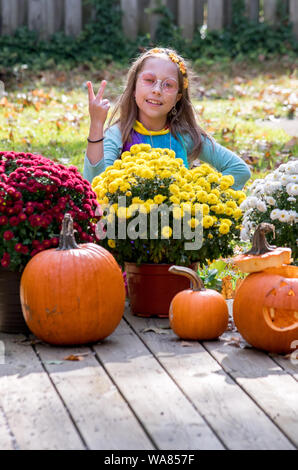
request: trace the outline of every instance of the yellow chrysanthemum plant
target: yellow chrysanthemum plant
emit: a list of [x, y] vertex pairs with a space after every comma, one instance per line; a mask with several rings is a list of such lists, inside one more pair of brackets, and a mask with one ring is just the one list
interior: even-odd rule
[[192, 169], [186, 169], [181, 158], [176, 158], [173, 150], [163, 148], [153, 148], [148, 144], [137, 144], [132, 146], [129, 152], [122, 153], [121, 157], [93, 180], [92, 187], [103, 210], [103, 214], [97, 232], [99, 243], [112, 252], [120, 265], [124, 266], [124, 262], [149, 263], [162, 263], [189, 266], [194, 262], [204, 263], [208, 260], [233, 255], [233, 240], [239, 240], [242, 212], [239, 206], [245, 198], [244, 192], [231, 189], [235, 179], [230, 175], [223, 175], [204, 163]]

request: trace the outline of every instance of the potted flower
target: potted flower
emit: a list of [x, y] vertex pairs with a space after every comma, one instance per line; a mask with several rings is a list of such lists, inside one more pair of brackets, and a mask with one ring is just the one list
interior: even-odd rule
[[273, 234], [268, 235], [268, 241], [278, 246], [291, 248], [294, 264], [298, 264], [298, 245], [297, 232], [298, 210], [298, 161], [294, 160], [280, 165], [277, 169], [270, 173], [263, 179], [256, 179], [250, 187], [250, 195], [246, 200], [242, 202], [241, 207], [244, 213], [243, 222], [243, 227], [241, 231], [241, 238], [245, 241], [250, 240], [254, 231], [259, 224], [263, 222], [273, 224], [275, 228], [275, 237], [273, 241]]
[[95, 228], [99, 216], [95, 215], [98, 203], [89, 183], [83, 179], [77, 169], [72, 166], [68, 167], [54, 162], [42, 156], [28, 153], [0, 152], [0, 292], [2, 292], [0, 304], [0, 330], [8, 332], [21, 332], [25, 327], [21, 311], [19, 295], [19, 285], [21, 274], [25, 266], [32, 256], [41, 251], [58, 245], [62, 221], [65, 212], [69, 212], [73, 218], [78, 242], [89, 242], [96, 241]]
[[[145, 315], [158, 314], [162, 316], [168, 316], [168, 307], [172, 297], [179, 291], [188, 287], [185, 278], [168, 273], [169, 265], [194, 266], [195, 263], [233, 254], [231, 242], [238, 237], [242, 212], [238, 205], [246, 198], [242, 191], [236, 191], [231, 188], [235, 180], [229, 175], [224, 176], [205, 164], [190, 170], [184, 168], [182, 159], [176, 158], [173, 150], [152, 148], [147, 144], [136, 144], [131, 147], [130, 152], [124, 152], [120, 159], [93, 180], [92, 185], [103, 211], [102, 223], [104, 227], [99, 236], [104, 247], [111, 251], [119, 263], [127, 272], [129, 295], [133, 313]], [[143, 275], [147, 281], [153, 271], [152, 283], [147, 285], [147, 290], [141, 282]], [[165, 284], [164, 275], [171, 284]]]

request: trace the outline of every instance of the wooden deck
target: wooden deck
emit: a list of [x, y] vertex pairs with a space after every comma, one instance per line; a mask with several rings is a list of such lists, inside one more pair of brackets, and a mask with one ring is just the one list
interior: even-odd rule
[[[266, 354], [249, 347], [232, 327], [218, 341], [190, 342], [179, 340], [169, 328], [169, 319], [144, 319], [132, 316], [127, 306], [125, 316], [113, 334], [104, 341], [90, 347], [54, 347], [24, 336], [0, 333], [0, 340], [6, 354], [0, 360], [0, 449], [69, 449], [138, 450], [275, 449], [295, 449], [298, 445], [298, 365], [283, 356]], [[64, 360], [71, 355], [81, 355], [80, 361]]]

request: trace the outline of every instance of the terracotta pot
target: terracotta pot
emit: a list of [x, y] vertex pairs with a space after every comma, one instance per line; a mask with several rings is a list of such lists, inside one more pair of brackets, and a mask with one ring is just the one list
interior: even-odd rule
[[8, 333], [28, 333], [29, 330], [24, 320], [21, 307], [20, 298], [20, 285], [21, 273], [7, 270], [3, 268], [0, 268], [0, 331]]
[[[190, 281], [184, 277], [169, 273], [168, 269], [172, 264], [142, 264], [138, 266], [134, 263], [125, 263], [125, 269], [127, 276], [128, 288], [131, 312], [134, 315], [146, 317], [155, 316], [162, 317], [168, 317], [170, 304], [173, 298], [177, 293], [190, 287]], [[197, 265], [193, 264], [191, 268], [196, 270]]]

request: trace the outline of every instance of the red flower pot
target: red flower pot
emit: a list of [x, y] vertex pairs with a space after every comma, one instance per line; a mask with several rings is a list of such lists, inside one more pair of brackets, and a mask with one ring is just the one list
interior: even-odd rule
[[[177, 293], [190, 287], [190, 281], [185, 277], [172, 274], [168, 271], [171, 264], [142, 264], [138, 266], [134, 263], [125, 263], [131, 312], [135, 315], [145, 317], [156, 316], [164, 318], [169, 316], [169, 310], [170, 304], [173, 298]], [[191, 268], [196, 270], [197, 265], [193, 264]]]

